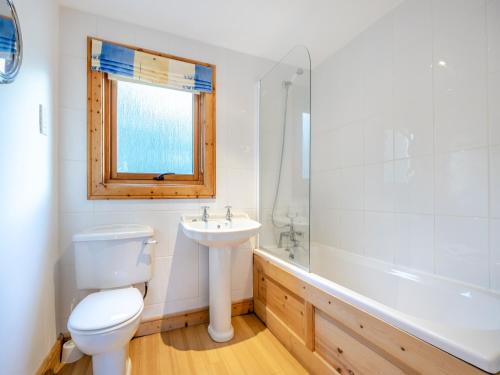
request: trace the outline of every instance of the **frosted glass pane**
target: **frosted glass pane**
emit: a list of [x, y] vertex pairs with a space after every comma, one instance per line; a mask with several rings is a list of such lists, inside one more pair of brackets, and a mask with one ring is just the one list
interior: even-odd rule
[[193, 174], [193, 93], [186, 92], [122, 81], [117, 81], [117, 171], [121, 173], [152, 173], [157, 174], [171, 172], [178, 174]]

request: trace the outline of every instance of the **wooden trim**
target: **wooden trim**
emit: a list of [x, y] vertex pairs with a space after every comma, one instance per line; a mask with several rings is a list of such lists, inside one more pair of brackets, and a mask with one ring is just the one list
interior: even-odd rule
[[[316, 355], [305, 359], [313, 362], [317, 365], [318, 357], [340, 373], [367, 374], [375, 373], [380, 374], [402, 373], [409, 374], [479, 375], [487, 373], [438, 348], [431, 345], [338, 298], [328, 294], [318, 288], [299, 279], [292, 274], [258, 255], [254, 253], [254, 302], [256, 314], [267, 324], [269, 328], [289, 350], [301, 351], [305, 350]], [[297, 336], [290, 338], [294, 331], [287, 323], [291, 311], [274, 308], [272, 304], [267, 302], [267, 285], [272, 282], [280, 284], [282, 288], [301, 296], [304, 300], [306, 316], [304, 320], [304, 340]], [[308, 364], [297, 355], [300, 362], [307, 368]], [[312, 373], [320, 374], [327, 373], [310, 369]]]
[[305, 344], [307, 348], [311, 351], [315, 352], [315, 336], [314, 338], [315, 332], [315, 309], [314, 305], [307, 301], [305, 301], [306, 320], [305, 321]]
[[105, 122], [105, 147], [109, 148], [106, 152], [106, 156], [110, 156], [105, 161], [109, 168], [105, 174], [112, 179], [116, 179], [117, 163], [117, 152], [118, 148], [117, 137], [117, 118], [118, 120], [117, 111], [117, 86], [116, 81], [113, 81], [106, 78], [106, 75], [102, 75], [107, 85], [107, 89], [105, 91], [105, 107], [108, 121]]
[[254, 300], [256, 314], [266, 325], [269, 329], [287, 349], [310, 373], [321, 375], [341, 375], [337, 371], [320, 356], [316, 352], [309, 350], [302, 339], [288, 327], [284, 321], [268, 307], [259, 300]]
[[62, 335], [60, 335], [45, 358], [44, 359], [35, 373], [37, 375], [45, 375], [54, 374], [61, 363], [61, 354], [63, 342], [64, 340]]
[[165, 57], [212, 67], [213, 93], [203, 93], [197, 96], [194, 116], [197, 120], [194, 131], [197, 142], [194, 146], [195, 153], [194, 157], [196, 166], [194, 175], [176, 176], [169, 176], [163, 181], [155, 181], [151, 179], [139, 180], [134, 176], [123, 174], [113, 174], [112, 150], [117, 148], [112, 145], [111, 129], [112, 117], [111, 102], [113, 86], [106, 77], [104, 73], [92, 71], [90, 67], [91, 61], [91, 40], [95, 38], [88, 38], [87, 75], [88, 107], [88, 166], [87, 191], [88, 199], [170, 199], [215, 198], [216, 194], [216, 118], [215, 114], [216, 98], [216, 66], [210, 64], [129, 46], [123, 46]]
[[[192, 326], [209, 322], [209, 308], [207, 307], [184, 312], [167, 315], [160, 318], [155, 318], [147, 320], [141, 322], [137, 331], [134, 337], [149, 335], [161, 332], [165, 332], [184, 327]], [[232, 316], [237, 316], [247, 314], [253, 312], [253, 299], [247, 299], [232, 304]]]

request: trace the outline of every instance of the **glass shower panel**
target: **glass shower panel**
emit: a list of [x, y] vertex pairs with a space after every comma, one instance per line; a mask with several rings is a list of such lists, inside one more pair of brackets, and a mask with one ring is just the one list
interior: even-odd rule
[[310, 154], [311, 110], [311, 64], [309, 52], [305, 47], [297, 46], [291, 51], [260, 80], [259, 129], [259, 216], [263, 227], [259, 236], [259, 247], [263, 250], [268, 251], [281, 258], [307, 269], [309, 268], [310, 229], [309, 221], [310, 191]]

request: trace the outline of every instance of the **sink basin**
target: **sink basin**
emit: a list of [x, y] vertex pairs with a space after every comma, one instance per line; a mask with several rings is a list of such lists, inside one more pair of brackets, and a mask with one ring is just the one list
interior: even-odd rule
[[245, 214], [235, 214], [231, 221], [226, 220], [224, 215], [216, 216], [211, 216], [207, 222], [202, 221], [200, 215], [196, 216], [183, 216], [181, 221], [184, 234], [189, 238], [209, 247], [234, 247], [246, 241], [258, 233], [261, 224], [251, 219]]
[[226, 220], [225, 215], [210, 215], [208, 221], [203, 221], [201, 215], [186, 215], [181, 218], [181, 223], [185, 236], [201, 244], [209, 247], [209, 294], [210, 322], [208, 328], [209, 335], [215, 342], [226, 342], [233, 338], [234, 332], [231, 322], [231, 252], [237, 246], [257, 234], [262, 224], [251, 219], [245, 214], [234, 214], [231, 221]]

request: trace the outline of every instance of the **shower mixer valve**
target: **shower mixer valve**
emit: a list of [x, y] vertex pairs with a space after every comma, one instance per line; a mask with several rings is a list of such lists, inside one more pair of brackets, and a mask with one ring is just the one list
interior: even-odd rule
[[303, 237], [303, 232], [295, 230], [293, 218], [290, 218], [290, 223], [288, 226], [288, 231], [281, 232], [278, 247], [283, 249], [284, 238], [289, 238], [287, 239], [291, 242], [291, 246], [286, 246], [285, 250], [290, 252], [289, 256], [290, 260], [295, 258], [295, 249], [299, 247], [300, 242], [298, 237]]

